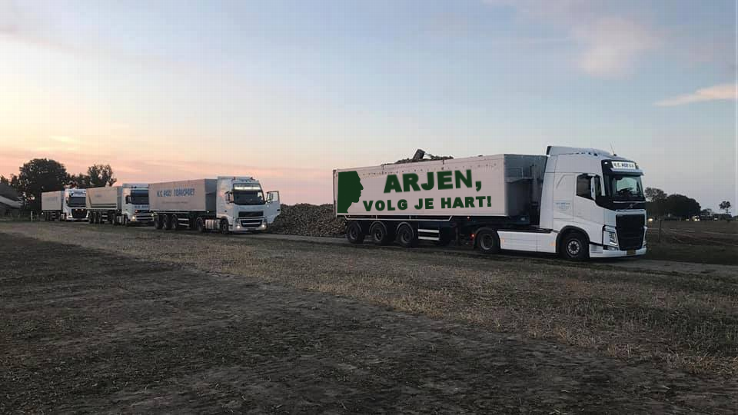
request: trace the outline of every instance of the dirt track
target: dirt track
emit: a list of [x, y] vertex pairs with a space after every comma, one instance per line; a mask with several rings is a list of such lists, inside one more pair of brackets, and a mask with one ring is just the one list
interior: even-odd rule
[[[137, 229], [98, 232], [126, 232], [117, 254], [0, 233], [0, 368], [0, 411], [44, 412], [89, 411], [243, 412], [248, 410], [291, 413], [394, 412], [586, 412], [611, 413], [700, 411], [732, 413], [738, 403], [736, 378], [690, 374], [648, 360], [631, 362], [605, 356], [600, 352], [510, 333], [495, 333], [477, 324], [466, 324], [454, 318], [430, 318], [396, 312], [385, 306], [263, 281], [279, 281], [291, 272], [298, 278], [305, 272], [290, 264], [291, 256], [310, 255], [329, 261], [357, 262], [377, 252], [347, 248], [333, 253], [298, 242], [278, 242], [263, 248], [258, 243], [240, 241], [234, 246], [251, 259], [271, 261], [262, 267], [247, 268], [252, 275], [235, 275], [231, 268], [240, 262], [208, 264], [209, 273], [190, 265], [181, 249], [213, 241], [211, 258], [231, 243], [222, 239], [175, 235], [155, 253], [149, 244], [146, 255], [128, 244], [141, 236]], [[439, 266], [430, 254], [383, 254], [390, 264], [399, 255], [409, 255], [428, 272]], [[55, 228], [0, 228], [51, 239]], [[328, 265], [340, 273], [340, 265]], [[468, 267], [461, 259], [456, 266]]]

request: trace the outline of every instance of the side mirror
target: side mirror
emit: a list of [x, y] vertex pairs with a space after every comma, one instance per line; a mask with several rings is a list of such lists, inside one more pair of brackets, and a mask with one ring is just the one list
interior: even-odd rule
[[231, 192], [226, 192], [225, 195], [225, 202], [228, 203], [233, 203], [233, 199], [232, 194]]
[[590, 191], [591, 193], [590, 198], [593, 200], [597, 200], [598, 193], [597, 192], [598, 187], [599, 189], [598, 182], [599, 178], [597, 176], [594, 176], [590, 177]]
[[131, 196], [129, 195], [128, 194], [125, 198], [125, 202], [126, 204], [130, 204], [131, 202]]

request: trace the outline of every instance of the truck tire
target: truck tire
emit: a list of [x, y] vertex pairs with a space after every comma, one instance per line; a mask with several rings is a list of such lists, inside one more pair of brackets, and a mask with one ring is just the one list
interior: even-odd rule
[[168, 214], [166, 214], [163, 216], [164, 228], [166, 230], [171, 230], [172, 228], [172, 215]]
[[108, 224], [115, 225], [115, 214], [111, 212], [108, 212], [107, 220]]
[[397, 241], [402, 247], [409, 248], [416, 246], [418, 241], [416, 232], [409, 223], [402, 223], [397, 229]]
[[497, 233], [494, 229], [486, 228], [482, 228], [476, 232], [475, 240], [477, 249], [481, 252], [485, 254], [494, 254], [499, 252], [500, 248], [500, 244], [499, 237]]
[[196, 227], [197, 231], [201, 233], [205, 233], [207, 231], [204, 220], [200, 217], [198, 217], [196, 221]]
[[348, 241], [353, 244], [362, 244], [365, 238], [365, 234], [360, 223], [358, 222], [350, 222], [347, 227], [346, 232], [346, 236]]
[[178, 216], [176, 214], [172, 214], [171, 216], [170, 214], [171, 225], [171, 229], [177, 231], [181, 229]]
[[388, 245], [391, 241], [391, 237], [389, 231], [387, 227], [384, 223], [379, 221], [372, 222], [370, 229], [370, 234], [373, 239], [375, 244], [380, 245]]
[[160, 230], [163, 228], [163, 223], [162, 216], [160, 215], [154, 215], [153, 220], [153, 224], [155, 228], [155, 229]]
[[94, 224], [94, 212], [88, 212], [88, 217], [87, 215], [88, 223], [90, 224]]
[[565, 235], [562, 240], [562, 244], [560, 248], [562, 256], [566, 259], [573, 261], [583, 261], [589, 258], [589, 242], [587, 237], [582, 233], [577, 231], [573, 231]]
[[123, 215], [122, 218], [122, 224], [125, 228], [126, 227], [130, 226], [130, 223], [127, 215]]
[[227, 219], [221, 219], [220, 224], [220, 231], [223, 235], [227, 235], [230, 234], [229, 225]]

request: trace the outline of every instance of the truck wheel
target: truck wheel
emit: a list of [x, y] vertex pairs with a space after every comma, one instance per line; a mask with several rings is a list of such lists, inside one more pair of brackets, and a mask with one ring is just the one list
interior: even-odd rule
[[109, 224], [115, 224], [115, 217], [114, 213], [108, 212], [108, 215], [107, 220]]
[[223, 235], [227, 235], [230, 233], [229, 226], [227, 219], [222, 219], [220, 222], [220, 231]]
[[128, 227], [130, 224], [129, 220], [127, 216], [128, 215], [124, 215], [123, 217], [122, 215], [122, 224], [124, 227]]
[[87, 219], [89, 224], [94, 224], [94, 213], [92, 212], [88, 212]]
[[171, 215], [170, 214], [171, 225], [171, 229], [172, 229], [176, 231], [181, 229], [178, 216], [175, 214]]
[[161, 215], [155, 215], [153, 218], [154, 225], [155, 229], [160, 230], [163, 228], [163, 219]]
[[482, 229], [477, 231], [475, 239], [477, 249], [481, 252], [485, 254], [493, 254], [499, 252], [500, 248], [499, 238], [496, 231], [492, 229]]
[[589, 244], [586, 236], [579, 232], [571, 232], [563, 238], [561, 249], [561, 253], [565, 258], [572, 261], [581, 261], [586, 260], [589, 256]]
[[379, 221], [376, 221], [371, 225], [370, 230], [370, 234], [371, 234], [375, 244], [380, 245], [386, 245], [390, 243], [391, 239], [387, 228], [385, 224]]
[[403, 223], [398, 227], [397, 232], [397, 240], [400, 245], [406, 248], [410, 248], [416, 246], [418, 240], [415, 232], [411, 225], [407, 223]]
[[164, 225], [164, 229], [167, 230], [171, 230], [172, 228], [172, 215], [168, 214], [165, 214], [163, 218]]
[[347, 227], [346, 232], [346, 236], [348, 241], [353, 244], [362, 244], [364, 240], [365, 236], [362, 228], [360, 223], [356, 222], [350, 222]]
[[198, 217], [196, 221], [196, 225], [197, 231], [201, 233], [205, 233], [207, 229], [206, 229], [204, 221], [201, 217]]

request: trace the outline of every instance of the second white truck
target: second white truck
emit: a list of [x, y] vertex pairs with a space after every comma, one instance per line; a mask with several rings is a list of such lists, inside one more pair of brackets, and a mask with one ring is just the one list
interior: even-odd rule
[[150, 209], [154, 214], [154, 224], [157, 229], [175, 230], [182, 229], [196, 229], [201, 232], [215, 230], [225, 234], [264, 231], [282, 211], [278, 191], [268, 192], [265, 198], [260, 182], [252, 177], [220, 176], [216, 179], [203, 179], [149, 184]]
[[153, 216], [149, 209], [148, 184], [132, 184], [128, 183], [121, 186], [89, 188], [86, 195], [86, 206], [89, 213], [88, 218], [89, 223], [94, 224], [108, 223], [116, 225], [120, 224], [126, 226], [134, 224], [153, 224]]
[[87, 214], [85, 201], [86, 189], [65, 189], [57, 191], [43, 192], [41, 196], [43, 220], [48, 221], [60, 220], [61, 221], [85, 221]]

